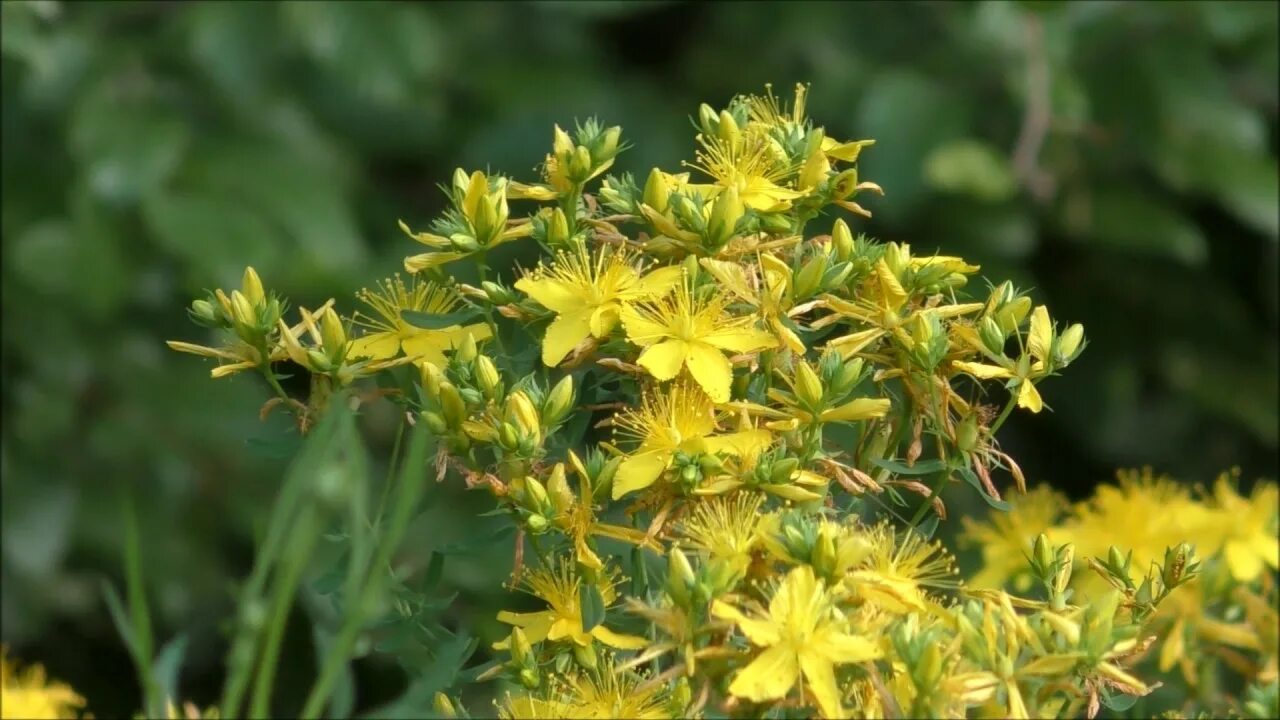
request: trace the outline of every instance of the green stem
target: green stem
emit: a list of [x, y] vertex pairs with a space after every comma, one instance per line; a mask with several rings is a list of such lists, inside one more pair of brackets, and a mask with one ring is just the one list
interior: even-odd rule
[[376, 512], [374, 516], [374, 526], [375, 530], [380, 527], [390, 489], [394, 483], [394, 475], [399, 458], [402, 440], [406, 423], [402, 415], [394, 440], [390, 458], [388, 464], [387, 474], [381, 492]]
[[[1010, 414], [1016, 403], [1017, 398], [1017, 394], [1011, 394], [1002, 411], [988, 431], [989, 436], [993, 438]], [[1030, 382], [1030, 380], [1024, 380], [1024, 382]]]
[[281, 571], [272, 590], [272, 606], [258, 672], [255, 678], [249, 717], [259, 718], [270, 716], [270, 702], [280, 649], [297, 588], [319, 536], [316, 530], [317, 512], [314, 505], [307, 508], [291, 535], [294, 542], [282, 565]]
[[[426, 475], [408, 476], [408, 470], [401, 470], [401, 481], [395, 486], [395, 498], [392, 503], [393, 515], [386, 532], [380, 540], [361, 591], [356, 598], [349, 598], [345, 608], [346, 617], [330, 649], [318, 678], [307, 698], [300, 716], [308, 720], [317, 718], [330, 698], [333, 686], [344, 664], [348, 659], [366, 619], [366, 611], [383, 588], [384, 581], [393, 574], [390, 565], [391, 558], [417, 508], [427, 481]], [[426, 444], [430, 439], [424, 428], [418, 427], [411, 441], [408, 458], [426, 458]]]
[[155, 713], [165, 699], [157, 697], [158, 689], [155, 683], [151, 666], [153, 651], [153, 637], [142, 574], [140, 542], [136, 509], [132, 492], [126, 489], [124, 497], [125, 523], [125, 566], [127, 599], [137, 654], [136, 658], [145, 708]]

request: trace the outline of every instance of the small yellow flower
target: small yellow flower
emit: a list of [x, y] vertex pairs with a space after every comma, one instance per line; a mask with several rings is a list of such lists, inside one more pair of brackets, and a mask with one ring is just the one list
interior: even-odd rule
[[802, 197], [803, 193], [778, 184], [795, 172], [795, 168], [774, 140], [763, 132], [750, 130], [730, 139], [700, 135], [696, 138], [701, 148], [696, 154], [696, 161], [690, 165], [714, 179], [718, 190], [733, 188], [737, 190], [741, 203], [748, 208], [764, 212], [780, 212], [789, 209], [793, 200]]
[[933, 612], [939, 608], [926, 592], [925, 588], [954, 588], [959, 586], [958, 573], [953, 559], [939, 542], [926, 542], [918, 533], [910, 530], [899, 536], [888, 522], [882, 522], [869, 530], [868, 539], [871, 549], [862, 567], [847, 575], [846, 582], [857, 595], [894, 613]]
[[[524, 583], [528, 592], [546, 602], [550, 609], [528, 613], [501, 611], [497, 617], [499, 621], [522, 628], [529, 642], [536, 643], [545, 640], [570, 642], [582, 648], [590, 648], [595, 640], [617, 649], [640, 649], [648, 644], [647, 639], [614, 632], [601, 623], [584, 632], [580, 594], [580, 587], [583, 581], [575, 571], [571, 561], [559, 560], [552, 567], [535, 569], [525, 575]], [[610, 573], [602, 573], [597, 587], [606, 608], [617, 598], [616, 581]], [[505, 649], [509, 640], [494, 644], [495, 649]]]
[[32, 664], [21, 670], [7, 657], [7, 648], [0, 646], [0, 717], [27, 720], [39, 720], [76, 717], [85, 705], [85, 700], [67, 684], [48, 679], [44, 668], [38, 664]]
[[675, 292], [662, 298], [623, 307], [622, 322], [631, 341], [644, 348], [637, 362], [659, 380], [671, 380], [686, 366], [690, 374], [715, 402], [728, 402], [732, 377], [732, 363], [721, 352], [748, 353], [777, 346], [777, 341], [772, 334], [754, 328], [754, 318], [729, 316], [725, 311], [730, 299], [719, 291], [704, 299], [699, 299], [687, 281], [676, 285]]
[[429, 268], [440, 266], [530, 234], [533, 226], [526, 220], [509, 224], [509, 211], [507, 199], [508, 181], [501, 177], [490, 177], [478, 170], [468, 175], [460, 168], [455, 171], [450, 194], [453, 206], [442, 219], [432, 225], [434, 232], [413, 232], [403, 220], [399, 224], [401, 230], [414, 240], [434, 249], [434, 251], [404, 258], [405, 272], [416, 273]]
[[732, 622], [755, 645], [765, 650], [736, 674], [729, 688], [731, 694], [756, 702], [765, 702], [782, 698], [802, 679], [824, 717], [840, 717], [843, 711], [834, 671], [836, 665], [870, 661], [880, 656], [880, 648], [871, 641], [852, 634], [840, 615], [833, 607], [833, 599], [825, 586], [815, 576], [811, 567], [804, 565], [791, 570], [774, 593], [766, 612], [758, 612], [748, 615], [738, 608], [719, 600], [713, 602], [712, 613], [715, 617]]
[[[643, 545], [661, 553], [661, 547], [652, 542], [643, 530], [600, 522], [596, 517], [590, 478], [582, 471], [578, 470], [579, 491], [576, 497], [569, 489], [563, 464], [557, 464], [553, 468], [546, 483], [551, 502], [557, 513], [551, 523], [564, 532], [573, 542], [575, 559], [586, 567], [598, 570], [604, 568], [599, 556], [590, 548], [589, 539], [594, 536], [614, 539], [634, 545]], [[574, 467], [583, 468], [579, 460]]]
[[446, 364], [444, 351], [458, 346], [468, 334], [477, 342], [489, 339], [492, 334], [488, 324], [455, 325], [438, 329], [427, 329], [415, 327], [403, 319], [402, 312], [407, 311], [442, 315], [450, 313], [461, 304], [461, 297], [453, 290], [413, 277], [408, 287], [398, 275], [378, 284], [376, 293], [363, 289], [356, 296], [372, 309], [373, 317], [357, 312], [354, 317], [356, 323], [369, 330], [352, 343], [351, 356], [385, 360], [395, 357], [402, 351], [409, 356], [441, 366]]
[[[415, 358], [407, 356], [393, 359], [351, 361], [353, 344], [336, 312], [327, 304], [321, 311], [313, 314], [303, 307], [298, 308], [303, 322], [294, 329], [287, 328], [283, 320], [278, 320], [281, 336], [281, 344], [290, 359], [310, 372], [331, 377], [336, 381], [339, 387], [344, 387], [361, 377], [367, 376], [388, 368], [411, 362]], [[305, 346], [301, 343], [304, 338], [311, 342]]]
[[660, 267], [642, 278], [629, 253], [605, 246], [591, 254], [580, 244], [572, 250], [560, 253], [551, 267], [542, 267], [518, 281], [515, 287], [558, 315], [547, 329], [542, 346], [543, 363], [553, 367], [589, 336], [604, 339], [617, 324], [625, 304], [659, 296], [665, 293], [679, 280], [681, 271], [678, 267]]
[[614, 424], [618, 430], [639, 440], [640, 446], [621, 463], [614, 479], [612, 495], [615, 500], [628, 493], [646, 488], [653, 484], [670, 465], [677, 452], [740, 455], [758, 450], [770, 444], [770, 433], [766, 430], [754, 429], [725, 434], [716, 434], [717, 424], [713, 403], [701, 390], [687, 382], [678, 382], [665, 391], [659, 391], [646, 396], [638, 409], [627, 410], [614, 417]]
[[739, 492], [731, 496], [720, 496], [698, 502], [691, 513], [678, 524], [678, 533], [694, 547], [707, 552], [710, 558], [727, 561], [731, 567], [740, 570], [745, 569], [750, 560], [750, 553], [758, 541], [757, 527], [761, 519], [760, 510], [764, 499], [762, 495], [750, 492]]
[[557, 677], [541, 697], [531, 694], [507, 695], [499, 706], [499, 717], [505, 720], [536, 720], [555, 718], [590, 720], [605, 720], [613, 718], [624, 718], [640, 720], [664, 720], [672, 717], [668, 697], [663, 685], [643, 682], [643, 678], [630, 671], [617, 669], [612, 658], [605, 656], [596, 668], [576, 671]]

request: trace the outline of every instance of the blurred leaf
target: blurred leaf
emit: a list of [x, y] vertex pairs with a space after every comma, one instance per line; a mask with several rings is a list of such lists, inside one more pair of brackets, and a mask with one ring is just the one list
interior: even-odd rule
[[1009, 503], [989, 495], [974, 471], [967, 467], [958, 468], [959, 473], [966, 482], [976, 489], [981, 498], [991, 507], [999, 511], [1006, 512], [1012, 508]]
[[925, 176], [934, 188], [947, 192], [968, 194], [977, 199], [988, 202], [997, 202], [1008, 199], [1016, 192], [1016, 184], [1006, 158], [989, 145], [979, 140], [965, 139], [950, 142], [933, 150], [925, 160]]
[[[327, 712], [327, 717], [340, 718], [346, 718], [350, 717], [355, 705], [356, 690], [354, 673], [349, 662], [340, 673], [334, 683]], [[323, 662], [328, 656], [333, 644], [333, 634], [319, 625], [314, 625], [312, 629], [312, 638], [316, 651], [315, 655], [318, 663], [317, 673], [323, 666]]]
[[1117, 250], [1166, 257], [1188, 265], [1201, 265], [1208, 257], [1208, 242], [1196, 226], [1178, 214], [1176, 210], [1142, 193], [1124, 188], [1102, 188], [1092, 196], [1092, 222], [1086, 231], [1097, 241]]
[[[175, 637], [163, 646], [157, 655], [152, 666], [152, 681], [161, 701], [168, 700], [178, 704], [183, 696], [179, 692], [179, 679], [189, 640], [187, 634], [183, 633]], [[164, 706], [149, 709], [149, 714], [155, 717], [163, 716], [165, 712]]]
[[269, 277], [274, 273], [284, 245], [278, 232], [268, 224], [262, 216], [237, 202], [213, 196], [184, 193], [161, 193], [147, 198], [143, 206], [143, 218], [160, 247], [189, 263], [200, 276], [210, 278], [209, 285], [234, 285], [246, 266], [254, 266], [260, 274]]
[[89, 186], [100, 197], [116, 204], [131, 204], [162, 185], [178, 167], [190, 141], [189, 125], [161, 106], [122, 100], [105, 85], [96, 92], [87, 96], [76, 108], [70, 120], [70, 149], [81, 165]]

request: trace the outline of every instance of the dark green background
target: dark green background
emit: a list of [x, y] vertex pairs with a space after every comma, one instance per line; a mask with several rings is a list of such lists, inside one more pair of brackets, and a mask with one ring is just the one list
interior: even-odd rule
[[[720, 107], [734, 94], [812, 81], [810, 114], [838, 139], [876, 138], [859, 169], [887, 192], [865, 203], [876, 215], [854, 229], [981, 262], [988, 278], [1014, 278], [1063, 321], [1083, 321], [1091, 344], [1077, 364], [1041, 388], [1053, 412], [1018, 416], [1001, 435], [1033, 482], [1051, 481], [1078, 498], [1120, 466], [1147, 464], [1197, 483], [1236, 463], [1248, 478], [1277, 473], [1277, 6], [1273, 3], [540, 3], [5, 3], [2, 17], [3, 171], [3, 638], [20, 657], [41, 661], [83, 690], [99, 718], [137, 708], [137, 684], [99, 595], [102, 577], [120, 583], [120, 489], [134, 488], [141, 499], [150, 597], [161, 637], [192, 633], [185, 694], [208, 703], [216, 692], [231, 582], [248, 571], [252, 535], [283, 467], [249, 442], [268, 433], [255, 418], [266, 389], [250, 378], [209, 382], [209, 364], [165, 350], [163, 339], [208, 340], [186, 321], [184, 305], [203, 288], [233, 286], [246, 263], [296, 303], [311, 305], [333, 295], [349, 311], [351, 291], [391, 272], [417, 247], [396, 230], [397, 218], [422, 227], [441, 206], [440, 184], [456, 166], [493, 169], [527, 181], [550, 144], [552, 125], [596, 114], [636, 144], [616, 165], [639, 176], [692, 155], [691, 115], [702, 100]], [[449, 564], [445, 580], [463, 593], [448, 623], [491, 629], [509, 549]], [[484, 499], [459, 492], [415, 527], [418, 546], [465, 537]], [[1027, 117], [1048, 119], [1035, 166], [1010, 161]], [[399, 682], [384, 663], [360, 664], [363, 703]], [[386, 455], [393, 420], [377, 412], [366, 421], [374, 457]], [[282, 696], [293, 699], [311, 672], [310, 660], [285, 664]], [[529, 258], [532, 248], [516, 245], [507, 258]], [[309, 653], [299, 619], [298, 656]]]

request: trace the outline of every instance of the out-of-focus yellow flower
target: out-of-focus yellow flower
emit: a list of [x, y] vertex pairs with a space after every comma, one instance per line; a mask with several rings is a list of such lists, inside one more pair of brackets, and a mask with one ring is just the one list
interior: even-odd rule
[[1067, 507], [1066, 499], [1047, 485], [1042, 485], [1010, 500], [1011, 509], [1006, 512], [991, 512], [986, 522], [978, 522], [968, 517], [962, 517], [961, 522], [964, 528], [962, 540], [981, 548], [983, 568], [966, 582], [970, 587], [998, 589], [1012, 580], [1016, 589], [1022, 593], [1031, 586], [1031, 578], [1027, 571], [1027, 557], [1037, 536], [1044, 532], [1052, 545], [1062, 544], [1053, 525]]
[[561, 252], [550, 266], [543, 266], [516, 282], [515, 287], [558, 315], [548, 328], [542, 342], [542, 358], [545, 365], [555, 366], [588, 337], [605, 338], [617, 324], [625, 304], [659, 296], [669, 291], [680, 279], [680, 267], [659, 268], [642, 277], [630, 254], [605, 246], [590, 254], [583, 245], [577, 245], [572, 250]]
[[[1225, 472], [1217, 480], [1214, 486], [1212, 507], [1216, 518], [1204, 531], [1205, 535], [1220, 534], [1213, 539], [1215, 546], [1220, 544], [1232, 575], [1237, 581], [1250, 582], [1259, 577], [1266, 568], [1276, 569], [1280, 562], [1280, 545], [1277, 541], [1277, 521], [1280, 508], [1276, 484], [1259, 483], [1248, 498], [1241, 496], [1231, 476]], [[1210, 552], [1207, 546], [1202, 552]]]
[[39, 664], [33, 664], [21, 669], [7, 657], [7, 647], [0, 646], [0, 717], [24, 720], [47, 720], [77, 717], [85, 705], [85, 700], [67, 684], [48, 678], [44, 668]]
[[754, 328], [755, 319], [750, 317], [733, 317], [726, 312], [730, 296], [717, 292], [705, 299], [698, 298], [687, 281], [677, 284], [675, 292], [658, 299], [623, 306], [622, 321], [631, 341], [644, 348], [637, 362], [659, 380], [665, 381], [676, 377], [684, 367], [715, 402], [728, 402], [732, 377], [732, 363], [721, 352], [748, 353], [776, 346], [774, 335]]
[[403, 319], [402, 312], [407, 311], [443, 315], [455, 310], [461, 303], [461, 297], [453, 290], [413, 277], [409, 286], [397, 275], [377, 285], [377, 292], [362, 290], [356, 296], [371, 308], [373, 316], [357, 312], [353, 321], [369, 330], [362, 336], [352, 342], [351, 356], [385, 360], [397, 356], [402, 349], [406, 355], [441, 366], [446, 364], [444, 351], [457, 347], [469, 334], [476, 343], [489, 339], [493, 333], [487, 324], [455, 325], [437, 329], [425, 329], [414, 326]]
[[[499, 621], [522, 628], [529, 642], [534, 643], [545, 640], [570, 642], [582, 648], [590, 648], [595, 640], [617, 649], [638, 649], [647, 646], [647, 639], [614, 632], [601, 623], [585, 632], [583, 626], [580, 586], [585, 581], [576, 574], [571, 561], [558, 559], [551, 568], [541, 568], [528, 572], [523, 579], [526, 591], [546, 602], [550, 606], [547, 610], [525, 613], [502, 611], [496, 616]], [[617, 597], [616, 582], [611, 573], [602, 573], [597, 587], [606, 609]], [[509, 640], [494, 644], [495, 649], [505, 649]]]
[[842, 717], [841, 695], [835, 679], [835, 665], [866, 662], [881, 656], [880, 648], [873, 642], [850, 632], [841, 615], [833, 611], [833, 599], [824, 584], [818, 580], [808, 565], [792, 569], [776, 590], [766, 611], [747, 614], [737, 607], [719, 600], [713, 603], [712, 612], [715, 617], [733, 622], [752, 644], [764, 650], [736, 674], [729, 688], [730, 693], [757, 703], [783, 698], [803, 678], [823, 717]]
[[767, 430], [755, 429], [716, 435], [717, 423], [712, 400], [697, 387], [685, 381], [679, 381], [665, 391], [656, 391], [646, 396], [638, 409], [627, 410], [615, 416], [614, 425], [617, 430], [640, 441], [640, 446], [621, 463], [614, 479], [612, 494], [615, 501], [628, 493], [651, 486], [670, 465], [677, 452], [740, 455], [768, 446], [771, 436]]

